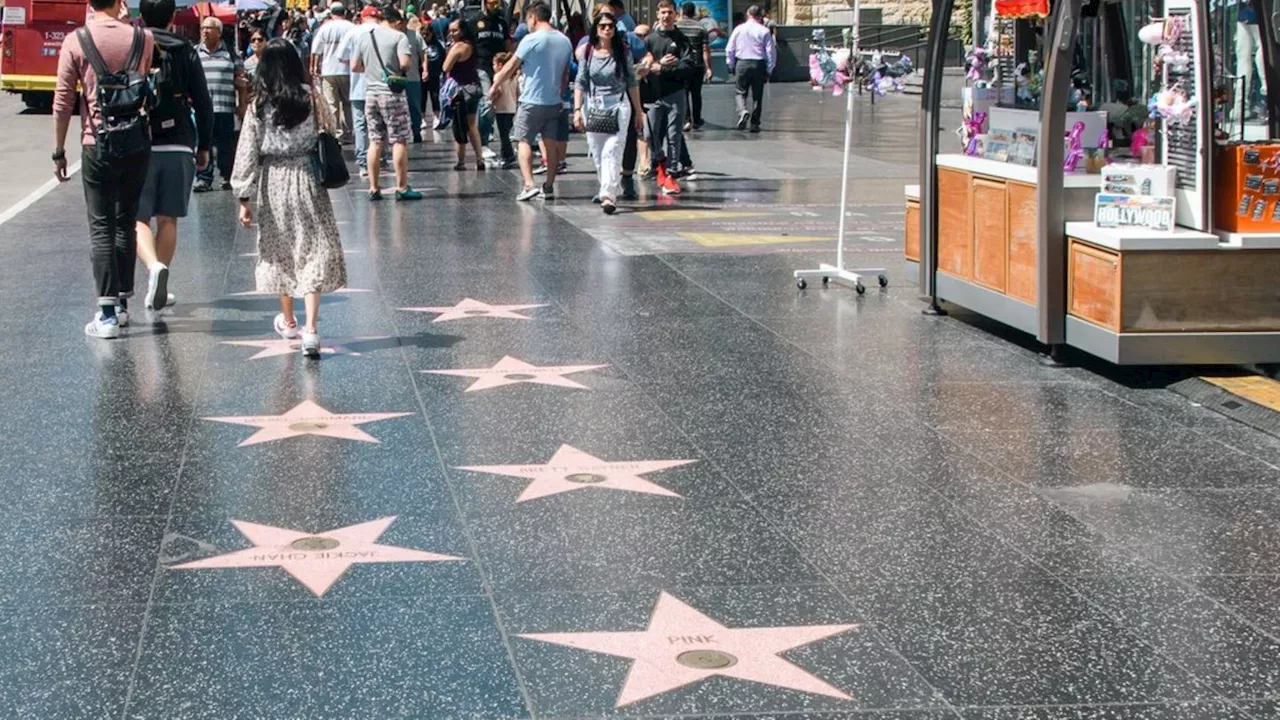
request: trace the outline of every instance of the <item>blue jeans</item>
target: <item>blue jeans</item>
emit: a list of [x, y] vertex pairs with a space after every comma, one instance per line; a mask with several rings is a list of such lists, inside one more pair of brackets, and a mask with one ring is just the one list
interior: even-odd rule
[[422, 104], [422, 98], [423, 86], [421, 82], [409, 82], [406, 87], [406, 97], [409, 107], [412, 136], [415, 142], [421, 142]]
[[355, 155], [358, 168], [363, 169], [367, 168], [368, 132], [365, 111], [365, 99], [351, 101], [355, 141]]

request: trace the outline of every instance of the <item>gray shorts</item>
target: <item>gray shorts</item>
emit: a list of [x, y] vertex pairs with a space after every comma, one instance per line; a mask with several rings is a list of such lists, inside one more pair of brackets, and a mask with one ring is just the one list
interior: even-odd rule
[[136, 216], [139, 221], [147, 221], [157, 216], [180, 218], [187, 216], [190, 196], [196, 172], [194, 155], [190, 152], [174, 151], [151, 152], [146, 176]]
[[511, 139], [518, 141], [523, 141], [534, 144], [540, 134], [544, 140], [568, 142], [568, 126], [562, 119], [562, 106], [558, 104], [551, 106], [535, 105], [520, 103], [516, 111]]

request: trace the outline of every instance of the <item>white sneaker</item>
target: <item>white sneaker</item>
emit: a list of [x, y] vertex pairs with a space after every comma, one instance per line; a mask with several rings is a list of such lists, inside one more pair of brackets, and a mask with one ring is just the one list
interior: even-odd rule
[[540, 188], [535, 186], [523, 189], [521, 193], [516, 197], [520, 201], [528, 201], [538, 197], [542, 192]]
[[117, 305], [116, 308], [116, 318], [118, 326], [122, 328], [129, 326], [129, 314], [127, 310], [121, 306]]
[[488, 147], [484, 147], [482, 150], [482, 155], [483, 159], [488, 160], [493, 159], [497, 157], [497, 153]]
[[301, 348], [303, 353], [308, 359], [320, 359], [320, 342], [318, 333], [313, 333], [303, 330], [301, 333]]
[[168, 303], [169, 295], [167, 289], [167, 285], [169, 274], [169, 269], [164, 263], [157, 263], [150, 271], [150, 278], [149, 285], [145, 299], [145, 307], [150, 310], [162, 310]]
[[276, 332], [283, 338], [289, 340], [294, 340], [299, 338], [299, 331], [297, 325], [289, 325], [285, 320], [283, 313], [279, 313], [274, 317], [273, 325]]
[[114, 339], [119, 337], [120, 333], [120, 326], [116, 317], [108, 318], [104, 317], [101, 313], [98, 313], [91, 322], [85, 326], [85, 334], [89, 336], [104, 339]]

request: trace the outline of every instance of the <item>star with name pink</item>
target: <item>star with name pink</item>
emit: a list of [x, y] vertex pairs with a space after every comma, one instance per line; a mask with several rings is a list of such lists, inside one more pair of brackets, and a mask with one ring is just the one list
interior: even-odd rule
[[549, 461], [542, 465], [514, 465], [462, 466], [455, 469], [528, 479], [532, 480], [518, 498], [517, 503], [587, 488], [599, 488], [675, 497], [682, 496], [645, 478], [644, 474], [690, 464], [698, 461], [689, 459], [674, 460], [608, 462], [568, 445], [561, 445]]
[[570, 374], [608, 367], [608, 365], [536, 366], [510, 356], [506, 356], [489, 368], [434, 370], [424, 370], [422, 373], [450, 375], [477, 379], [463, 391], [470, 392], [521, 383], [530, 383], [580, 389], [591, 389], [564, 376]]
[[379, 544], [377, 540], [397, 518], [393, 516], [314, 534], [242, 521], [232, 520], [232, 524], [252, 543], [253, 547], [169, 567], [178, 570], [223, 568], [280, 567], [320, 598], [353, 564], [366, 563], [427, 562], [461, 561], [465, 559], [424, 551]]
[[407, 307], [400, 310], [415, 312], [440, 313], [431, 322], [435, 323], [477, 317], [500, 318], [528, 320], [532, 318], [522, 314], [519, 311], [547, 306], [544, 304], [494, 305], [469, 298], [465, 298], [454, 306], [446, 307], [442, 306], [432, 307]]
[[854, 624], [747, 628], [729, 628], [668, 593], [662, 592], [645, 631], [522, 634], [523, 638], [631, 659], [632, 665], [615, 705], [621, 707], [715, 676], [723, 676], [847, 700], [849, 695], [782, 657], [781, 653], [857, 628]]
[[237, 445], [241, 447], [305, 435], [312, 435], [374, 443], [379, 443], [377, 439], [362, 430], [357, 426], [367, 423], [412, 415], [412, 412], [339, 414], [332, 413], [309, 399], [280, 415], [221, 417], [205, 417], [204, 420], [258, 427], [258, 431]]
[[[296, 354], [300, 352], [300, 340], [293, 340], [281, 338], [271, 338], [267, 339], [255, 340], [222, 341], [222, 344], [255, 348], [260, 349], [257, 353], [246, 359], [253, 360]], [[320, 351], [322, 355], [346, 355], [358, 356], [362, 354], [339, 344], [331, 344], [321, 346]]]

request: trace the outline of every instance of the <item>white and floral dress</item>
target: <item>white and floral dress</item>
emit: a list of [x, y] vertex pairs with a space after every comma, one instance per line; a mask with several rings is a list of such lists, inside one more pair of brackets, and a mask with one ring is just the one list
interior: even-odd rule
[[318, 182], [312, 159], [317, 140], [314, 122], [309, 118], [293, 128], [278, 127], [271, 122], [272, 112], [268, 108], [263, 119], [259, 119], [255, 107], [250, 107], [244, 119], [232, 177], [232, 186], [238, 197], [257, 200], [259, 260], [255, 272], [257, 292], [297, 296], [309, 293], [332, 292], [347, 284], [346, 268], [336, 219], [328, 193]]

